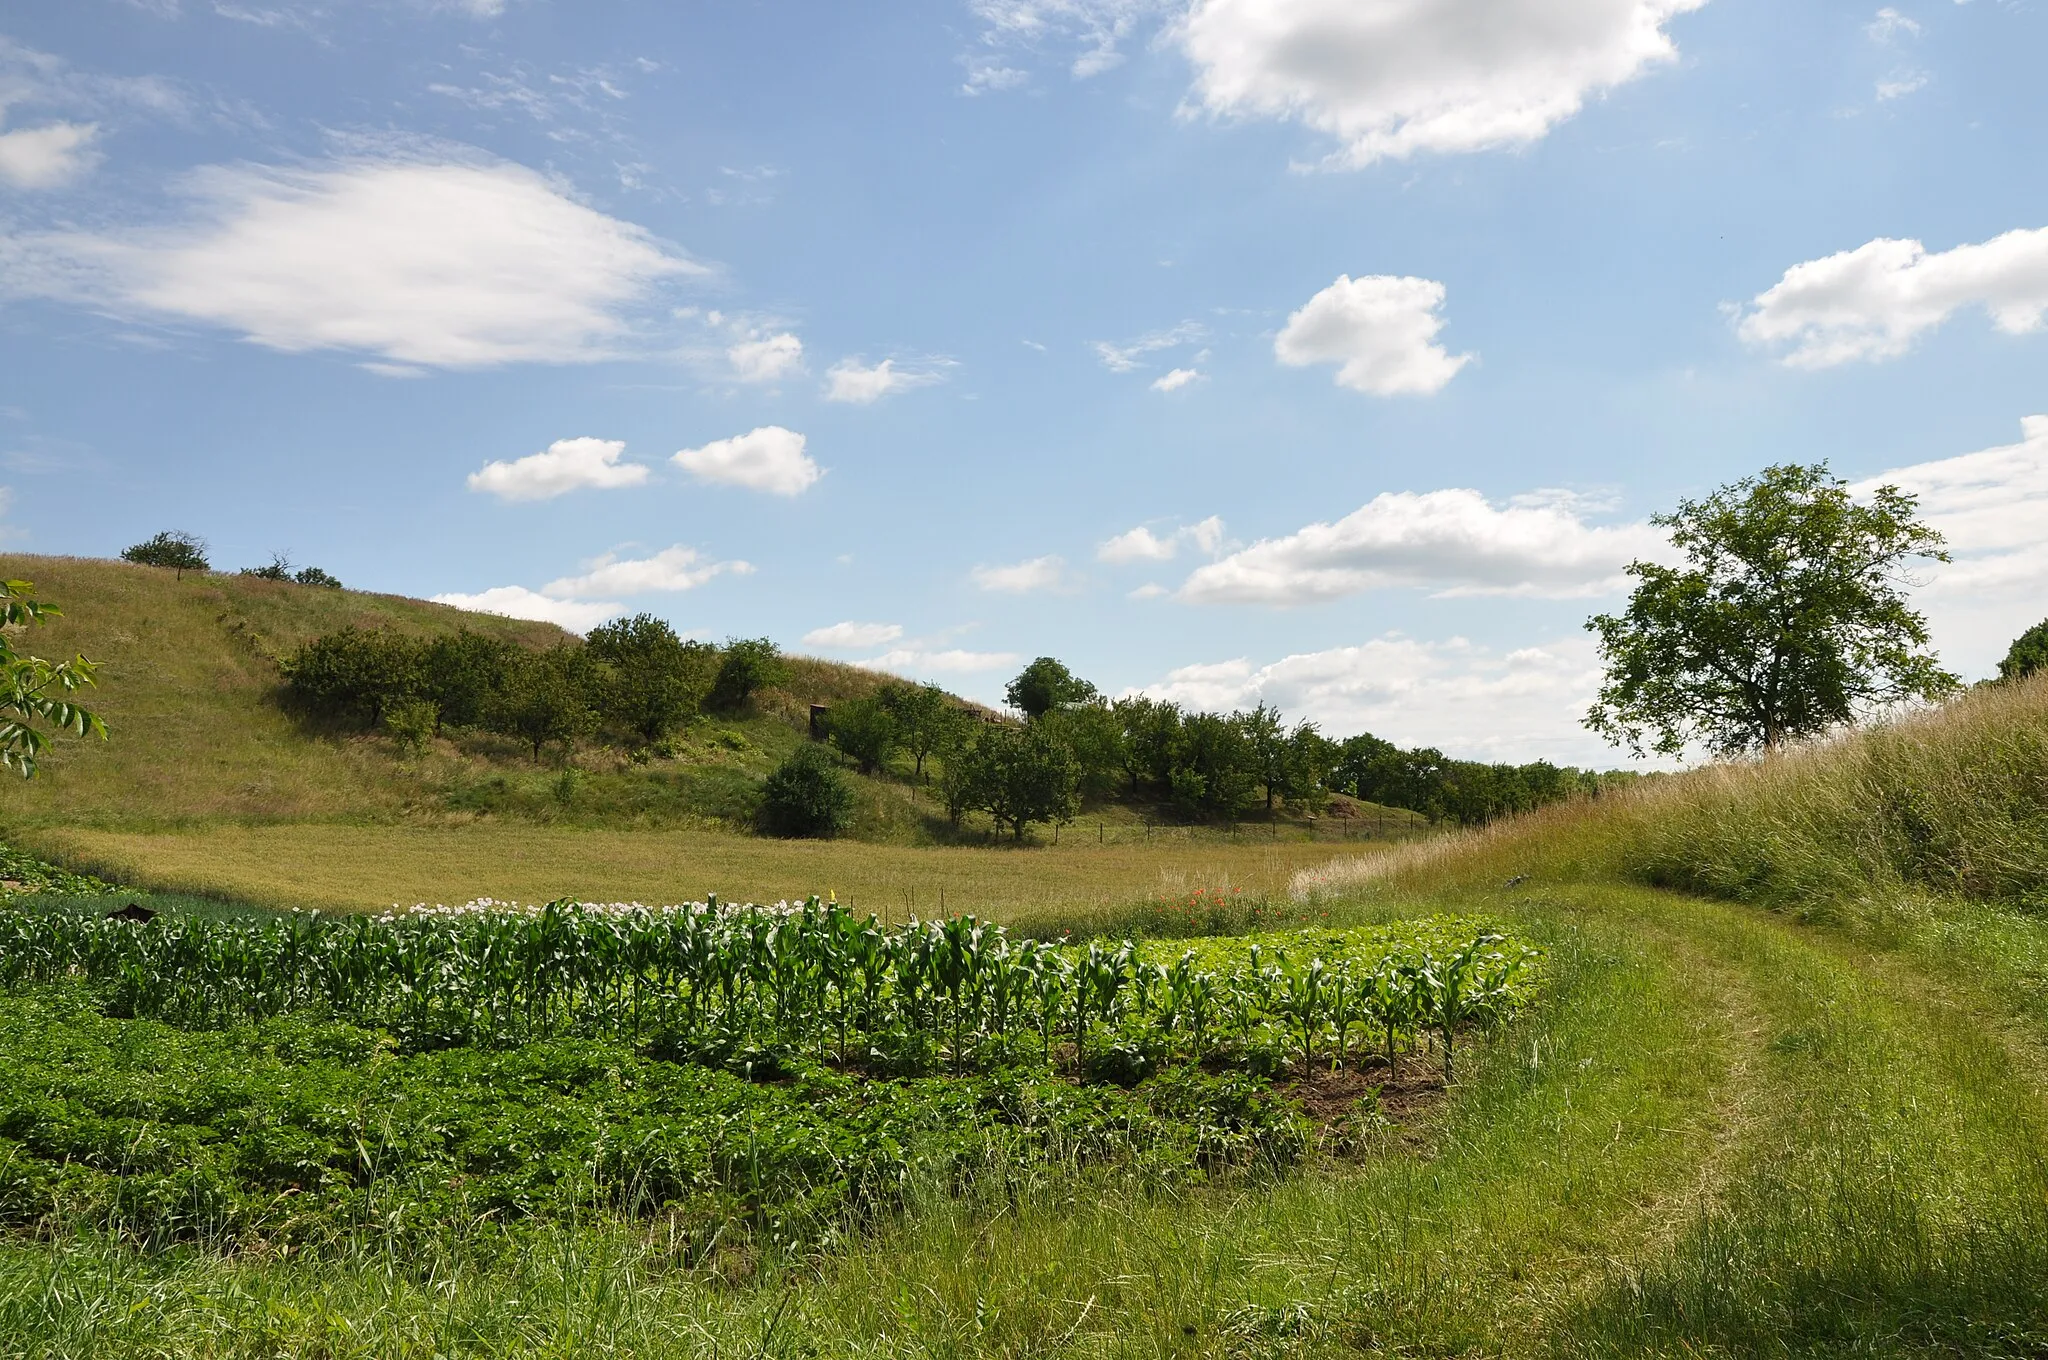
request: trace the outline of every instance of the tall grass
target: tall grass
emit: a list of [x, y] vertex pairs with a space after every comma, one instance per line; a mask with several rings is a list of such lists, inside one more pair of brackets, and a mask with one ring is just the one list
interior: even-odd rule
[[1423, 880], [1470, 884], [1522, 874], [1565, 880], [1620, 875], [1644, 883], [1805, 914], [1909, 889], [1970, 898], [2025, 910], [2048, 909], [2048, 675], [2020, 683], [1983, 687], [1943, 707], [1858, 730], [1766, 760], [1715, 765], [1597, 801], [1562, 806], [1479, 831], [1307, 869], [1289, 885], [1297, 896], [1313, 897]]

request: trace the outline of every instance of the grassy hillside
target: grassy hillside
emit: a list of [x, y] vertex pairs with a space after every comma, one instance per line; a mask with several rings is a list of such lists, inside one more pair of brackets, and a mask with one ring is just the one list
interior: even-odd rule
[[[682, 735], [677, 758], [640, 769], [618, 752], [579, 752], [584, 777], [563, 784], [556, 769], [537, 770], [508, 742], [488, 738], [440, 743], [425, 759], [404, 762], [382, 736], [311, 733], [277, 706], [278, 659], [313, 637], [347, 626], [390, 627], [423, 635], [468, 628], [539, 648], [567, 636], [553, 625], [506, 619], [411, 599], [221, 574], [185, 574], [109, 560], [0, 556], [0, 574], [33, 581], [40, 596], [64, 608], [64, 617], [34, 631], [23, 644], [46, 656], [82, 654], [102, 664], [101, 685], [88, 696], [114, 733], [109, 743], [61, 741], [36, 782], [0, 785], [0, 822], [16, 828], [55, 825], [135, 829], [292, 820], [463, 821], [493, 815], [527, 819], [677, 824], [717, 818], [798, 739], [809, 705], [871, 692], [884, 679], [868, 671], [811, 658], [792, 658], [790, 685], [761, 696], [757, 718], [697, 726]], [[893, 822], [915, 818], [871, 789], [865, 814], [871, 830], [886, 834]]]

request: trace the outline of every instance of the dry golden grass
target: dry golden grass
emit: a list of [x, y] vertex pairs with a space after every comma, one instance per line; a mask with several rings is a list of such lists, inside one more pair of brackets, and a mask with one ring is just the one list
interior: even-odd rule
[[1281, 894], [1292, 874], [1354, 850], [1344, 845], [1173, 840], [1102, 847], [1086, 842], [1030, 848], [912, 847], [837, 841], [783, 841], [708, 832], [614, 832], [492, 823], [452, 827], [322, 824], [205, 827], [173, 833], [45, 828], [26, 840], [35, 849], [138, 886], [232, 898], [268, 906], [357, 910], [488, 897], [532, 902], [570, 895], [588, 900], [679, 901], [714, 892], [727, 899], [773, 900], [828, 893], [876, 913], [935, 915], [940, 907], [997, 918], [1051, 909], [1123, 904], [1203, 889], [1265, 897]]

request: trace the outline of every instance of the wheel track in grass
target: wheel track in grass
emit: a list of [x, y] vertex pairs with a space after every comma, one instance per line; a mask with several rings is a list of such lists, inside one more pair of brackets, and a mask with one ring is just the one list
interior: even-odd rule
[[2048, 1114], [2041, 1045], [1981, 988], [1957, 985], [1907, 950], [1879, 951], [1832, 931], [1733, 906], [1666, 897], [1656, 935], [1680, 926], [1702, 946], [1718, 940], [1728, 951], [1714, 966], [1757, 1006], [1740, 1090], [1748, 1114], [1728, 1122], [1691, 1193], [1672, 1196], [1631, 1253], [1552, 1324], [1551, 1346], [1566, 1354], [2033, 1354], [2048, 1338], [2048, 1293], [2037, 1269], [2048, 1228]]

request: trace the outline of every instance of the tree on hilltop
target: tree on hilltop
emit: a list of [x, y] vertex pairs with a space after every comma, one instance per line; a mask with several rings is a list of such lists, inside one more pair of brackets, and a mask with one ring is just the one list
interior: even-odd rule
[[1905, 565], [1915, 559], [1948, 561], [1941, 534], [1916, 519], [1917, 499], [1893, 486], [1878, 487], [1867, 504], [1855, 501], [1845, 483], [1820, 464], [1774, 466], [1653, 519], [1688, 561], [1680, 568], [1637, 560], [1626, 570], [1638, 580], [1624, 613], [1589, 619], [1606, 666], [1606, 679], [1584, 725], [1633, 751], [1677, 756], [1696, 741], [1720, 756], [1778, 747], [1852, 720], [1860, 710], [1945, 694], [1958, 684], [1928, 653], [1926, 621], [1904, 599]]
[[1062, 663], [1051, 657], [1038, 657], [1006, 686], [1005, 701], [1033, 721], [1054, 710], [1092, 700], [1098, 694], [1094, 685], [1077, 677]]
[[163, 531], [122, 551], [121, 559], [137, 564], [173, 569], [180, 580], [185, 570], [202, 571], [210, 570], [205, 539], [180, 531]]
[[2000, 679], [2014, 680], [2048, 670], [2048, 620], [2044, 620], [2016, 638], [1999, 667]]

